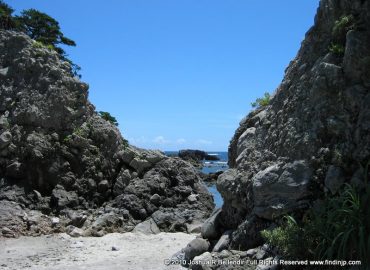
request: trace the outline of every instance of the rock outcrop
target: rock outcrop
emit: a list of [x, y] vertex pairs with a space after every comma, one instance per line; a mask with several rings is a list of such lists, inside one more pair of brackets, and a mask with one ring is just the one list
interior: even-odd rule
[[[370, 159], [370, 2], [362, 0], [321, 0], [314, 26], [309, 30], [295, 59], [289, 64], [282, 82], [275, 92], [267, 106], [262, 106], [253, 111], [241, 121], [240, 125], [230, 143], [229, 152], [229, 169], [218, 177], [217, 186], [224, 200], [222, 210], [209, 220], [217, 220], [217, 227], [212, 231], [217, 231], [220, 238], [222, 231], [233, 230], [228, 249], [247, 250], [263, 244], [260, 231], [273, 225], [275, 221], [287, 213], [302, 214], [326, 193], [335, 194], [343, 183], [361, 184], [359, 180], [365, 177], [362, 169]], [[230, 269], [216, 267], [198, 267], [192, 269]], [[206, 253], [199, 259], [210, 258], [210, 254]]]
[[184, 150], [180, 150], [178, 154], [178, 157], [193, 164], [196, 167], [202, 167], [203, 165], [203, 160], [212, 161], [218, 161], [219, 159], [220, 158], [216, 155], [210, 155], [204, 151], [198, 150], [193, 150], [188, 149]]
[[[66, 226], [72, 226], [67, 231], [80, 232], [74, 228], [82, 228], [84, 234], [101, 235], [107, 232], [118, 231], [130, 231], [139, 223], [151, 218], [162, 231], [186, 231], [188, 225], [200, 222], [208, 217], [213, 208], [212, 198], [202, 183], [200, 174], [190, 164], [177, 158], [169, 158], [159, 151], [149, 151], [137, 148], [128, 144], [115, 125], [103, 119], [95, 112], [95, 108], [88, 100], [88, 85], [71, 75], [69, 63], [61, 61], [57, 53], [39, 45], [22, 33], [0, 30], [0, 225], [4, 236], [67, 230]], [[36, 217], [30, 222], [30, 215]]]
[[219, 160], [218, 156], [214, 155], [210, 155], [207, 153], [203, 151], [199, 150], [192, 150], [186, 149], [188, 150], [180, 150], [178, 154], [179, 157], [185, 160], [201, 161], [204, 160], [213, 161], [217, 161]]
[[[222, 213], [225, 227], [234, 229], [232, 245], [249, 248], [256, 244], [246, 238], [245, 227], [252, 220], [261, 227], [286, 213], [310, 207], [314, 201], [326, 192], [336, 193], [341, 183], [348, 182], [355, 177], [370, 158], [370, 49], [368, 45], [370, 41], [370, 5], [369, 1], [322, 0], [315, 19], [315, 25], [308, 31], [296, 58], [292, 61], [286, 71], [284, 79], [276, 91], [268, 106], [259, 108], [244, 118], [231, 141], [229, 151], [229, 164], [231, 169], [218, 178], [218, 187], [224, 199], [225, 203]], [[236, 215], [236, 222], [228, 226], [231, 215]], [[343, 52], [330, 49], [334, 46], [343, 47]], [[346, 24], [340, 23], [344, 16], [350, 20]]]

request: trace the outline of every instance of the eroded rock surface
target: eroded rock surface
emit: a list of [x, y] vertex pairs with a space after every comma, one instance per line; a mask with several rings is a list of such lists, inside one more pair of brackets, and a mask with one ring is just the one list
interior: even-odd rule
[[[188, 163], [177, 158], [169, 158], [159, 151], [150, 151], [137, 148], [128, 144], [115, 125], [103, 119], [95, 112], [95, 108], [88, 100], [88, 85], [71, 75], [69, 64], [60, 60], [57, 53], [35, 45], [35, 42], [22, 33], [0, 30], [0, 226], [3, 235], [38, 234], [68, 230], [77, 234], [101, 236], [108, 232], [120, 232], [132, 230], [136, 225], [148, 219], [154, 220], [162, 231], [186, 231], [187, 226], [205, 220], [213, 209], [212, 197], [203, 185], [200, 174]], [[30, 215], [31, 211], [39, 211], [41, 218], [30, 223], [29, 219], [23, 218], [23, 214]], [[10, 206], [12, 212], [7, 211]]]
[[[309, 208], [315, 200], [326, 192], [336, 193], [342, 184], [356, 177], [360, 169], [370, 159], [370, 105], [370, 49], [368, 45], [370, 40], [370, 5], [369, 1], [322, 0], [315, 19], [315, 24], [308, 32], [296, 57], [287, 68], [283, 81], [277, 89], [268, 105], [255, 110], [242, 120], [230, 144], [229, 151], [229, 164], [231, 168], [218, 178], [218, 187], [225, 201], [221, 214], [224, 227], [235, 230], [232, 237], [231, 245], [235, 247], [239, 245], [248, 248], [252, 247], [245, 241], [252, 241], [255, 246], [259, 242], [251, 240], [250, 231], [258, 232], [276, 219], [287, 213]], [[334, 24], [343, 17], [351, 15], [354, 19], [349, 27], [334, 31]], [[332, 43], [343, 46], [344, 54], [329, 49]], [[233, 215], [235, 222], [227, 222]]]
[[[364, 169], [370, 158], [370, 2], [361, 0], [321, 0], [317, 13], [314, 26], [308, 31], [297, 55], [287, 68], [282, 82], [273, 95], [268, 105], [259, 107], [244, 118], [232, 139], [229, 148], [229, 169], [217, 178], [217, 186], [224, 200], [223, 208], [209, 220], [217, 218], [217, 226], [209, 230], [212, 234], [202, 234], [205, 238], [213, 240], [216, 234], [221, 237], [222, 233], [231, 230], [228, 249], [221, 252], [206, 253], [196, 258], [204, 261], [219, 257], [232, 259], [236, 258], [234, 250], [249, 250], [264, 244], [259, 231], [276, 226], [275, 222], [288, 213], [294, 213], [298, 216], [302, 216], [306, 210], [310, 208], [325, 194], [336, 194], [343, 183], [348, 182], [359, 186], [364, 185]], [[237, 266], [193, 266], [193, 269], [248, 269]], [[343, 52], [330, 49], [334, 45], [343, 48]], [[346, 25], [340, 22], [343, 18], [350, 21]], [[268, 269], [259, 265], [256, 269]], [[240, 256], [252, 257], [242, 253]], [[212, 242], [209, 252], [214, 247]]]

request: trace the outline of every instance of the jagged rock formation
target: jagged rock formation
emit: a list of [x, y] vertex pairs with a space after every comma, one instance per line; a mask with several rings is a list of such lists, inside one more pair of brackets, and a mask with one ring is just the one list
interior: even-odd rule
[[[110, 231], [130, 231], [140, 222], [152, 217], [160, 229], [166, 231], [187, 230], [187, 226], [205, 219], [213, 208], [212, 197], [203, 186], [199, 173], [189, 164], [179, 159], [168, 158], [158, 151], [148, 151], [129, 146], [115, 126], [97, 115], [94, 107], [88, 100], [88, 85], [71, 75], [69, 64], [60, 60], [57, 53], [41, 47], [25, 35], [21, 33], [0, 30], [0, 224], [0, 228], [6, 236], [47, 232], [64, 230], [65, 226], [70, 226], [68, 230], [82, 233], [77, 228], [83, 228], [85, 234], [101, 235]], [[57, 216], [54, 220], [44, 215]]]
[[183, 159], [186, 160], [202, 161], [203, 160], [214, 161], [218, 161], [219, 160], [218, 156], [216, 156], [210, 155], [203, 151], [199, 150], [191, 150], [188, 149], [184, 150], [180, 150], [178, 156]]
[[[247, 248], [254, 245], [241, 230], [249, 226], [253, 218], [260, 225], [291, 211], [307, 207], [324, 192], [335, 193], [340, 185], [346, 181], [356, 182], [361, 172], [360, 164], [365, 164], [370, 158], [370, 49], [368, 45], [370, 41], [370, 1], [322, 0], [315, 19], [315, 25], [308, 31], [296, 58], [292, 61], [286, 71], [285, 77], [268, 106], [253, 111], [242, 121], [230, 144], [230, 165], [233, 169], [227, 172], [218, 179], [218, 187], [225, 200], [224, 219], [237, 211], [240, 220], [234, 224], [234, 233], [233, 246], [241, 244]], [[333, 44], [344, 47], [343, 53], [329, 49]], [[344, 26], [338, 23], [344, 15], [352, 20]]]
[[[219, 238], [222, 232], [229, 229], [233, 230], [229, 249], [246, 250], [263, 244], [258, 232], [268, 227], [277, 219], [286, 213], [293, 212], [297, 213], [311, 207], [315, 201], [327, 192], [336, 193], [343, 182], [350, 182], [355, 185], [360, 183], [364, 176], [361, 166], [367, 163], [370, 159], [370, 2], [362, 0], [322, 0], [315, 19], [315, 24], [308, 32], [296, 57], [286, 70], [284, 78], [268, 105], [255, 110], [242, 120], [230, 144], [229, 151], [229, 164], [231, 168], [218, 178], [217, 186], [224, 199], [224, 205], [221, 211], [211, 218]], [[234, 269], [232, 266], [219, 269]], [[194, 269], [212, 269], [199, 267]]]

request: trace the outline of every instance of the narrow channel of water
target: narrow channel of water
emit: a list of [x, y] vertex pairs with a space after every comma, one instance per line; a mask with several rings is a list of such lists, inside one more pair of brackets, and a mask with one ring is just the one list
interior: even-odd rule
[[[228, 158], [228, 153], [226, 152], [209, 152], [208, 154], [212, 155], [216, 155], [218, 156], [220, 160], [218, 161], [203, 161], [203, 167], [201, 171], [205, 174], [215, 173], [220, 171], [224, 171], [228, 169], [228, 164], [227, 166]], [[217, 188], [215, 183], [209, 184], [206, 183], [209, 191], [210, 191], [213, 196], [216, 207], [217, 208], [218, 208], [222, 207], [223, 203], [223, 199]]]
[[[213, 155], [217, 156], [220, 160], [216, 161], [203, 161], [203, 166], [201, 170], [201, 172], [205, 174], [216, 173], [220, 171], [224, 171], [228, 169], [228, 152], [208, 152], [209, 155]], [[223, 199], [217, 188], [215, 183], [206, 183], [208, 189], [212, 195], [216, 206], [214, 207], [218, 208], [222, 207], [223, 203]], [[175, 156], [179, 155], [177, 151], [167, 151], [164, 153], [168, 156]]]

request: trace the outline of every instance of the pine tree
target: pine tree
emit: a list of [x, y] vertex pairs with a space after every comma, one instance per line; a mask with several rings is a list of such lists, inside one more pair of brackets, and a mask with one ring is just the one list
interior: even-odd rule
[[15, 22], [13, 19], [12, 14], [14, 11], [11, 7], [2, 1], [0, 0], [0, 29], [4, 29], [8, 30], [14, 28], [15, 26]]
[[21, 15], [16, 17], [16, 21], [18, 22], [20, 30], [24, 32], [33, 39], [37, 41], [42, 43], [47, 46], [52, 45], [55, 50], [62, 56], [66, 56], [65, 51], [57, 45], [62, 44], [70, 46], [76, 46], [74, 41], [64, 36], [60, 29], [59, 23], [53, 18], [46, 14], [41, 12], [34, 9], [29, 9], [21, 12]]

